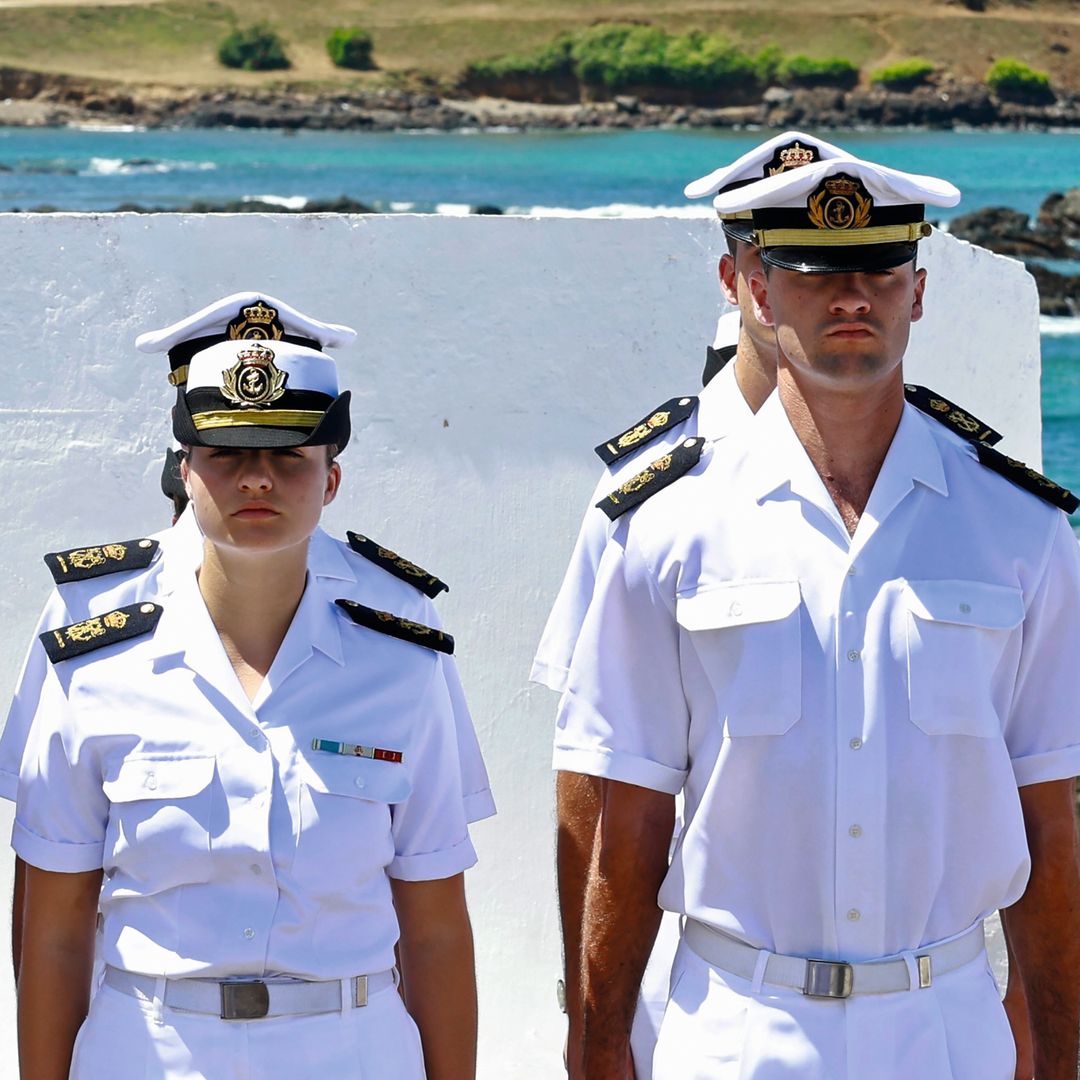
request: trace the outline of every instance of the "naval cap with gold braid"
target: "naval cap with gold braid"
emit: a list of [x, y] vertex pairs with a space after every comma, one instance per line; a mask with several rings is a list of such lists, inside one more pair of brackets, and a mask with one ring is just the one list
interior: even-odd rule
[[915, 258], [917, 241], [933, 232], [925, 217], [926, 204], [948, 208], [959, 203], [960, 191], [949, 182], [933, 177], [907, 173], [852, 157], [817, 162], [792, 172], [773, 176], [745, 187], [718, 195], [714, 204], [723, 211], [751, 210], [755, 238], [765, 264], [806, 273], [871, 272], [901, 265]]
[[[850, 156], [847, 151], [818, 137], [795, 130], [788, 130], [767, 140], [730, 163], [686, 185], [683, 193], [689, 198], [701, 198], [739, 189], [771, 176], [780, 175], [823, 160]], [[753, 227], [749, 207], [735, 211], [718, 213], [725, 232], [736, 239], [754, 244]]]
[[343, 450], [350, 437], [349, 391], [339, 392], [335, 360], [320, 351], [284, 341], [239, 340], [216, 343], [192, 357], [187, 384], [178, 390], [173, 416], [173, 435], [183, 445], [258, 449], [333, 444]]
[[169, 382], [175, 386], [183, 386], [187, 379], [189, 361], [197, 353], [218, 342], [231, 340], [282, 341], [318, 350], [346, 346], [356, 338], [356, 331], [347, 326], [320, 321], [265, 292], [249, 291], [231, 294], [164, 328], [143, 333], [136, 338], [136, 349], [146, 353], [167, 352], [170, 364]]

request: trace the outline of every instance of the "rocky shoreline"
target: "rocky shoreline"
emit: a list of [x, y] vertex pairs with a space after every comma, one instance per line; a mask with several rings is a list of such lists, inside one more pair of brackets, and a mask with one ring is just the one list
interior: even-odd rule
[[1000, 100], [982, 83], [952, 80], [906, 92], [879, 89], [767, 89], [760, 102], [715, 108], [689, 105], [652, 103], [632, 95], [615, 95], [611, 100], [556, 104], [487, 97], [442, 96], [430, 91], [392, 88], [332, 93], [229, 88], [184, 90], [173, 87], [136, 86], [0, 68], [0, 125], [45, 126], [124, 124], [146, 127], [219, 127], [363, 131], [492, 129], [632, 129], [662, 127], [733, 128], [752, 126], [775, 128], [927, 127], [1080, 128], [1080, 94], [1061, 95], [1051, 105]]

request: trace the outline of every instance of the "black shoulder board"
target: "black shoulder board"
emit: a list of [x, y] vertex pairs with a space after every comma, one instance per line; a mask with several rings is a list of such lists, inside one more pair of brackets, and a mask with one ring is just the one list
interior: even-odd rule
[[980, 443], [976, 447], [979, 461], [985, 466], [998, 473], [1015, 484], [1069, 514], [1074, 513], [1080, 505], [1080, 500], [1074, 494], [1018, 460], [1012, 459], [984, 444]]
[[44, 559], [57, 585], [89, 579], [118, 572], [145, 569], [151, 562], [159, 546], [156, 540], [142, 538], [123, 542], [46, 554]]
[[738, 345], [729, 345], [718, 349], [708, 346], [706, 361], [702, 377], [703, 386], [707, 385], [728, 363], [736, 354]]
[[688, 438], [668, 454], [659, 458], [596, 504], [612, 521], [647, 499], [685, 474], [699, 461], [704, 443], [703, 438]]
[[454, 638], [444, 632], [397, 616], [390, 613], [370, 608], [348, 599], [338, 599], [334, 602], [357, 624], [390, 636], [448, 654], [452, 654], [454, 650]]
[[427, 571], [389, 549], [384, 548], [365, 536], [348, 530], [347, 535], [349, 546], [357, 553], [402, 580], [407, 582], [433, 600], [441, 591], [448, 591], [448, 585]]
[[697, 396], [685, 396], [671, 399], [654, 410], [640, 421], [619, 435], [595, 447], [595, 452], [609, 466], [620, 460], [648, 443], [671, 427], [687, 419], [697, 407], [698, 400]]
[[993, 446], [1000, 442], [1003, 436], [970, 413], [928, 388], [913, 384], [905, 384], [905, 397], [908, 402], [929, 416], [944, 424], [956, 434], [968, 441]]
[[116, 609], [106, 614], [43, 633], [38, 636], [53, 664], [151, 632], [155, 629], [163, 610], [160, 605], [149, 602], [142, 602]]

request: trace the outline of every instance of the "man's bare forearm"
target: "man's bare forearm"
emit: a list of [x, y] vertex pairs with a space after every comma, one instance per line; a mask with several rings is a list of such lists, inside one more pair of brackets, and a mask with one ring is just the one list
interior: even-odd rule
[[1036, 1076], [1041, 1080], [1076, 1080], [1080, 1041], [1080, 864], [1073, 801], [1073, 780], [1033, 785], [1020, 789], [1032, 866], [1031, 875], [1023, 897], [1002, 914], [1012, 955], [1021, 972], [1029, 1010]]
[[1008, 983], [1003, 1003], [1009, 1022], [1016, 1048], [1016, 1066], [1014, 1080], [1034, 1080], [1034, 1052], [1032, 1043], [1029, 1012], [1024, 984], [1010, 940], [1004, 911], [1002, 922], [1008, 957]]
[[661, 918], [656, 896], [668, 868], [668, 853], [674, 825], [674, 796], [611, 780], [604, 781], [596, 851], [586, 893], [582, 948], [583, 1048], [581, 1077], [585, 1080], [613, 1080], [627, 1075], [629, 1064], [629, 1040], [637, 996]]
[[588, 876], [593, 859], [600, 814], [603, 781], [598, 777], [561, 771], [556, 774], [557, 837], [557, 876], [564, 956], [564, 980], [569, 1028], [567, 1040], [567, 1071], [574, 1076], [580, 1075], [582, 1021], [581, 962], [582, 925]]
[[12, 963], [15, 983], [18, 987], [20, 974], [24, 911], [25, 883], [26, 866], [21, 857], [15, 856], [13, 893], [11, 923], [11, 937]]

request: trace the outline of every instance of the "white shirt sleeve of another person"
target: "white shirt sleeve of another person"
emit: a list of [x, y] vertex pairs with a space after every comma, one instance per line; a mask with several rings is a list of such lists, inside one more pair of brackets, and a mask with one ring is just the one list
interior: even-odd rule
[[1011, 709], [1004, 729], [1005, 737], [1018, 787], [1080, 775], [1080, 707], [1076, 700], [1077, 659], [1080, 655], [1080, 547], [1064, 513], [1058, 513], [1057, 527], [1049, 549], [1043, 574], [1028, 606], [1024, 619], [1021, 651]]
[[632, 539], [628, 540], [629, 520], [621, 518], [598, 566], [593, 600], [586, 613], [557, 716], [553, 768], [612, 779], [671, 794], [681, 791], [688, 769], [689, 714], [682, 688], [679, 654], [679, 637], [672, 598], [667, 598]]

